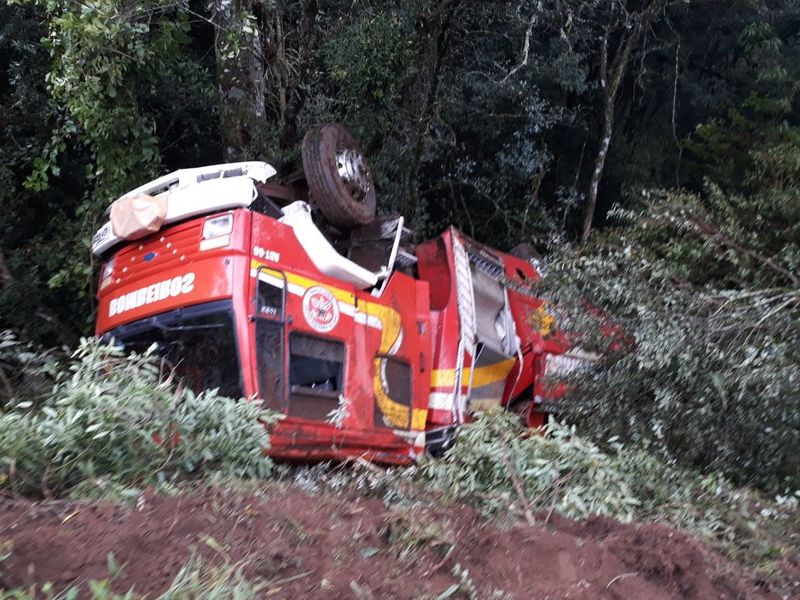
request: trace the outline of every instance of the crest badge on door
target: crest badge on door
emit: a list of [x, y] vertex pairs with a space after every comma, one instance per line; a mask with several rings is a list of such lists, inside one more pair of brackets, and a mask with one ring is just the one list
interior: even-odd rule
[[330, 332], [338, 323], [340, 315], [338, 302], [330, 290], [321, 286], [316, 286], [308, 289], [305, 293], [303, 299], [303, 314], [308, 324], [315, 330], [322, 333]]

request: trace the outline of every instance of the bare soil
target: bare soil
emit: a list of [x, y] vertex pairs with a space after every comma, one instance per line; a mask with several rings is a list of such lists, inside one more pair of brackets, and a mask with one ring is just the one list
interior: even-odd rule
[[[53, 582], [57, 590], [109, 578], [107, 556], [111, 551], [123, 569], [111, 586], [120, 593], [132, 589], [153, 598], [166, 588], [194, 551], [210, 561], [241, 563], [246, 575], [262, 584], [265, 598], [435, 598], [461, 581], [456, 564], [467, 571], [479, 598], [637, 598], [648, 599], [775, 598], [779, 597], [692, 537], [658, 525], [628, 525], [602, 517], [579, 523], [553, 515], [546, 524], [544, 515], [537, 516], [537, 525], [519, 524], [503, 528], [463, 506], [388, 509], [380, 500], [349, 493], [310, 495], [292, 485], [268, 484], [256, 493], [233, 493], [207, 487], [175, 497], [146, 492], [131, 506], [83, 501], [42, 501], [0, 496], [0, 549], [11, 547], [10, 557], [0, 563], [0, 589]], [[449, 598], [470, 597], [464, 587]]]

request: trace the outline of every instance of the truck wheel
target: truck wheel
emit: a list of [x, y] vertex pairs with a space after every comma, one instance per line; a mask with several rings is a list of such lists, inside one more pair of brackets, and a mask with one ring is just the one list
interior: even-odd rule
[[373, 180], [368, 166], [358, 145], [350, 133], [341, 124], [327, 124], [311, 130], [305, 135], [302, 146], [303, 166], [312, 201], [318, 206], [325, 218], [333, 225], [342, 229], [348, 229], [368, 223], [374, 219], [376, 204], [376, 198]]

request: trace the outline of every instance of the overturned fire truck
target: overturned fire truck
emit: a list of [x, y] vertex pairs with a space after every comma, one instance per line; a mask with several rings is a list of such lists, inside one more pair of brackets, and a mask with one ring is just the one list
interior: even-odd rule
[[197, 390], [217, 388], [226, 396], [259, 398], [285, 416], [271, 430], [271, 455], [288, 460], [328, 460], [357, 456], [386, 463], [409, 463], [426, 451], [441, 451], [475, 410], [501, 406], [519, 412], [531, 427], [544, 423], [544, 403], [558, 394], [543, 383], [546, 369], [568, 369], [576, 360], [531, 285], [540, 277], [535, 261], [489, 249], [452, 228], [429, 241], [412, 245], [402, 217], [375, 218], [375, 187], [358, 145], [343, 127], [332, 123], [309, 132], [303, 143], [303, 171], [276, 182], [276, 169], [264, 162], [247, 162], [181, 170], [141, 186], [114, 202], [92, 242], [93, 253], [104, 260], [98, 290], [97, 334], [135, 351], [154, 345], [183, 383]]

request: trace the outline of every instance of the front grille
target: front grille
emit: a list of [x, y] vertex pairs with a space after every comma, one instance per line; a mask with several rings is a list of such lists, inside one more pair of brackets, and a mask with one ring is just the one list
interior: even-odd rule
[[125, 285], [127, 282], [144, 278], [154, 273], [167, 270], [174, 267], [191, 262], [197, 252], [201, 235], [202, 219], [187, 223], [183, 223], [161, 231], [137, 242], [130, 242], [128, 247], [120, 251], [114, 258], [114, 267], [111, 276], [114, 285]]

